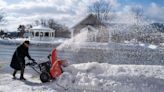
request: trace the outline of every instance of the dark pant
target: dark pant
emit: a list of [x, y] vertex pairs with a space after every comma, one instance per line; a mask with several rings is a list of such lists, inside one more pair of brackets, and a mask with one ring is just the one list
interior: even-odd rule
[[[21, 71], [20, 75], [21, 73], [20, 78], [24, 78], [24, 69], [26, 68], [23, 68], [19, 71]], [[14, 78], [18, 70], [14, 70], [13, 75]]]

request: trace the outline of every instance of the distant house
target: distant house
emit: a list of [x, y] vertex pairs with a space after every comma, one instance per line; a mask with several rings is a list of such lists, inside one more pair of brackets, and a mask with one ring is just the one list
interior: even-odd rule
[[29, 32], [30, 32], [30, 34], [29, 38], [32, 40], [37, 40], [46, 41], [53, 40], [55, 37], [55, 30], [52, 29], [47, 27], [44, 27], [40, 25], [41, 26], [38, 26], [31, 28]]
[[88, 15], [88, 16], [81, 21], [71, 28], [72, 32], [72, 37], [74, 37], [78, 34], [84, 31], [88, 31], [88, 37], [91, 37], [87, 40], [89, 41], [98, 42], [108, 42], [109, 40], [109, 31], [107, 27], [99, 21], [95, 15], [91, 14]]

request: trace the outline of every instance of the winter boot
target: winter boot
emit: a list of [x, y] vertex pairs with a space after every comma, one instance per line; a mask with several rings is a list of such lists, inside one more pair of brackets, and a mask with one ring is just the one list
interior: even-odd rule
[[24, 77], [24, 67], [23, 69], [22, 67], [21, 72], [20, 80], [26, 80]]
[[16, 76], [15, 76], [17, 72], [17, 70], [14, 70], [13, 75], [13, 79], [16, 79]]
[[20, 77], [20, 80], [27, 80], [23, 77]]

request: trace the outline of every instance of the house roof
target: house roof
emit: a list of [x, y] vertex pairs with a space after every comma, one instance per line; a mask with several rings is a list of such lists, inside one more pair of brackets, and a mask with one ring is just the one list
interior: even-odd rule
[[83, 19], [71, 28], [73, 29], [77, 27], [82, 26], [93, 25], [97, 25], [101, 23], [97, 18], [96, 15], [90, 14], [88, 16]]
[[30, 29], [30, 30], [35, 31], [50, 32], [51, 31], [55, 32], [54, 31], [54, 30], [50, 28], [39, 25], [40, 26], [36, 26]]

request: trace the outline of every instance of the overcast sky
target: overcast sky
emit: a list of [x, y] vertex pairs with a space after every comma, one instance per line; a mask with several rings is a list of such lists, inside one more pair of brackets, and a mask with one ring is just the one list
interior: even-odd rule
[[[31, 23], [40, 18], [53, 18], [57, 21], [70, 27], [78, 22], [86, 16], [87, 16], [87, 6], [92, 3], [96, 1], [97, 0], [0, 0], [0, 9], [4, 11], [6, 15], [7, 25], [6, 27], [11, 31], [15, 31], [19, 24], [27, 24]], [[156, 22], [160, 22], [164, 23], [164, 1], [162, 0], [105, 0], [107, 1], [111, 4], [114, 12], [120, 16], [124, 16], [128, 14], [127, 12], [131, 9], [130, 8], [134, 6], [134, 5], [141, 6], [145, 12], [144, 11], [144, 15], [147, 15], [145, 16], [151, 19], [149, 20]]]

